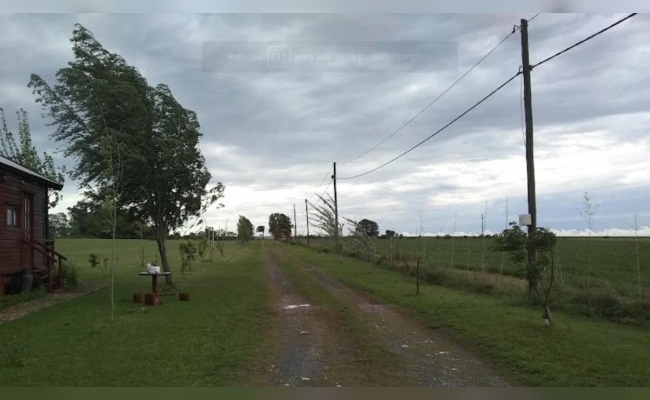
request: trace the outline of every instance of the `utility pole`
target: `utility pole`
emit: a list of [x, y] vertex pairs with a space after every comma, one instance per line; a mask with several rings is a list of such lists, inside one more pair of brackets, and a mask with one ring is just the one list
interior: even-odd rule
[[484, 237], [484, 214], [481, 214], [481, 237]]
[[293, 204], [293, 208], [294, 220], [293, 218], [294, 224], [294, 242], [296, 241], [297, 233], [297, 227], [296, 210], [295, 203]]
[[309, 247], [310, 242], [309, 227], [308, 207], [308, 201], [309, 200], [305, 199], [306, 221], [307, 225], [307, 246]]
[[338, 230], [339, 230], [338, 207], [337, 195], [336, 176], [336, 162], [333, 162], [333, 175], [332, 175], [334, 190], [334, 195], [335, 217], [335, 221], [336, 225], [335, 234], [335, 240], [336, 250], [338, 253], [339, 249], [339, 234]]
[[[526, 151], [527, 171], [528, 207], [528, 213], [531, 219], [528, 229], [528, 235], [529, 239], [533, 239], [535, 234], [537, 222], [535, 183], [534, 165], [533, 144], [533, 126], [532, 103], [531, 78], [530, 73], [531, 69], [529, 57], [528, 36], [528, 21], [525, 19], [521, 19], [521, 24], [522, 64], [523, 72], [524, 94], [525, 120], [526, 125], [525, 134], [526, 143], [525, 144]], [[528, 246], [528, 264], [530, 265], [534, 262], [535, 250], [532, 246]]]

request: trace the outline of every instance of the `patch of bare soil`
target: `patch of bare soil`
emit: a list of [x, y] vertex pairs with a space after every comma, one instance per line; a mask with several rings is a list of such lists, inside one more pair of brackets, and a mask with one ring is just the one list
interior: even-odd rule
[[77, 287], [68, 291], [57, 292], [49, 294], [37, 299], [16, 304], [0, 311], [0, 325], [16, 320], [30, 314], [59, 303], [65, 301], [87, 294], [108, 286], [104, 283], [92, 282], [81, 282]]
[[344, 299], [358, 310], [359, 322], [365, 325], [373, 337], [365, 338], [370, 341], [375, 341], [395, 357], [389, 372], [399, 375], [399, 386], [508, 386], [507, 382], [491, 367], [441, 333], [434, 331], [397, 308], [373, 299], [368, 295], [357, 292], [319, 270], [314, 265], [298, 260], [304, 269], [319, 283], [339, 298]]

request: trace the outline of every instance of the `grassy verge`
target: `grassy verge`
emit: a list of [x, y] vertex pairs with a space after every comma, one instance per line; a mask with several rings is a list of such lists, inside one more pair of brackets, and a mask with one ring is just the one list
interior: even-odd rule
[[415, 282], [413, 278], [387, 269], [375, 268], [369, 276], [367, 263], [345, 257], [343, 262], [335, 255], [314, 252], [299, 246], [292, 246], [291, 251], [348, 284], [371, 293], [388, 301], [412, 310], [428, 322], [432, 327], [441, 328], [455, 336], [462, 344], [476, 351], [489, 361], [500, 367], [522, 385], [537, 386], [645, 386], [650, 380], [650, 354], [646, 350], [650, 344], [650, 338], [646, 330], [571, 316], [558, 312], [553, 315], [556, 325], [552, 330], [542, 326], [541, 311], [537, 309], [514, 305], [507, 299], [430, 285], [421, 286], [421, 296], [414, 296]]
[[[191, 294], [191, 302], [180, 302], [176, 296], [162, 296], [163, 305], [154, 307], [131, 303], [132, 294], [147, 291], [151, 282], [136, 275], [140, 267], [131, 263], [131, 252], [139, 247], [138, 241], [129, 241], [118, 247], [120, 261], [115, 270], [115, 320], [110, 320], [110, 290], [104, 289], [71, 301], [65, 302], [0, 327], [0, 386], [198, 386], [242, 384], [251, 380], [247, 373], [247, 367], [252, 360], [266, 355], [265, 327], [273, 312], [267, 302], [267, 283], [258, 243], [243, 248], [234, 244], [227, 250], [225, 258], [215, 257], [214, 262], [195, 262], [192, 272], [175, 278], [176, 283]], [[111, 241], [91, 240], [71, 240], [60, 244], [58, 248], [80, 264], [90, 251], [106, 251]], [[107, 270], [83, 267], [79, 279], [106, 280]], [[175, 258], [175, 248], [170, 245], [170, 255]]]

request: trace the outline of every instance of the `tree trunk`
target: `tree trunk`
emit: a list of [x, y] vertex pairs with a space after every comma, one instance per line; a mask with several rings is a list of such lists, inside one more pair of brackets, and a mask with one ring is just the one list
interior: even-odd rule
[[[162, 224], [157, 224], [156, 231], [156, 240], [160, 257], [162, 268], [164, 272], [171, 272], [167, 257], [166, 250], [166, 239], [167, 233]], [[172, 279], [171, 275], [166, 275], [166, 284], [172, 284]]]

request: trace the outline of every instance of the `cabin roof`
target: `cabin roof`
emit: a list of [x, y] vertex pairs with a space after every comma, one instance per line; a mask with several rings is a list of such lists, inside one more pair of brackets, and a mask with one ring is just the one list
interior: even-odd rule
[[56, 182], [37, 173], [24, 166], [21, 165], [7, 158], [0, 156], [0, 170], [5, 170], [21, 177], [32, 180], [42, 185], [56, 190], [60, 190], [63, 188], [63, 184]]

